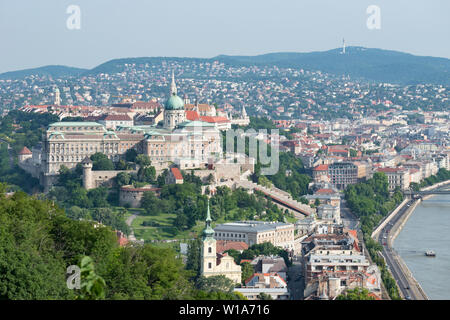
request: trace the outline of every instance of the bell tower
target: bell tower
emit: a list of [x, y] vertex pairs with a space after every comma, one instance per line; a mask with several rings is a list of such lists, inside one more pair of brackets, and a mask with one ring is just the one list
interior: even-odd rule
[[201, 257], [201, 275], [206, 276], [211, 272], [214, 272], [216, 265], [216, 241], [213, 236], [215, 231], [211, 227], [211, 221], [209, 202], [208, 198], [207, 216], [206, 221], [206, 227], [203, 232], [202, 242]]

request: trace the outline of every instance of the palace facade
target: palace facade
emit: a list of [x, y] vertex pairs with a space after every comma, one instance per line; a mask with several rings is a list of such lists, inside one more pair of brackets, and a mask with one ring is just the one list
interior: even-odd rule
[[123, 158], [129, 149], [135, 149], [138, 154], [145, 154], [149, 156], [153, 165], [160, 168], [175, 164], [181, 169], [203, 168], [218, 161], [222, 156], [221, 134], [215, 125], [207, 122], [187, 120], [183, 100], [178, 96], [173, 73], [170, 91], [170, 96], [165, 104], [163, 125], [136, 126], [132, 125], [118, 125], [113, 129], [109, 129], [103, 124], [95, 122], [57, 122], [50, 125], [44, 135], [39, 157], [41, 160], [39, 164], [40, 179], [46, 190], [53, 184], [62, 165], [72, 169], [84, 159], [98, 152], [105, 154], [108, 158], [115, 162]]

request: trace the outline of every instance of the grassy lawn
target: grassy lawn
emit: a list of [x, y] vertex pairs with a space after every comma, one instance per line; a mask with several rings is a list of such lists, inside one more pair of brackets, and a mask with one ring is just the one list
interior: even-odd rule
[[288, 223], [292, 223], [294, 224], [296, 223], [298, 219], [294, 217], [292, 217], [286, 216], [286, 219]]
[[[176, 214], [167, 213], [156, 215], [145, 215], [145, 210], [130, 208], [125, 215], [125, 220], [133, 214], [137, 214], [137, 217], [133, 221], [131, 226], [137, 239], [144, 239], [145, 241], [156, 240], [160, 240], [177, 239], [181, 240], [193, 238], [200, 234], [205, 227], [205, 221], [197, 221], [195, 226], [188, 230], [180, 231], [173, 227]], [[179, 242], [174, 243], [155, 243], [155, 245], [168, 247], [172, 247], [178, 251], [179, 249]], [[212, 223], [213, 229], [215, 225], [231, 221], [222, 218]], [[287, 217], [288, 222], [295, 223], [296, 218]], [[151, 225], [143, 226], [142, 222], [151, 223]]]
[[[176, 215], [174, 214], [161, 214], [153, 216], [144, 215], [140, 215], [135, 218], [132, 223], [132, 227], [134, 230], [135, 235], [137, 239], [151, 240], [168, 239], [190, 239], [204, 228], [204, 223], [198, 222], [194, 227], [189, 230], [181, 231], [178, 230], [173, 226]], [[148, 223], [153, 223], [153, 226], [144, 226], [141, 224], [145, 221]]]

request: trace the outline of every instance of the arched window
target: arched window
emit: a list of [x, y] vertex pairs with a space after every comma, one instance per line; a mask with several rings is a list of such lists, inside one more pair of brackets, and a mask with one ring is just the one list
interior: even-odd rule
[[208, 247], [208, 253], [212, 253], [212, 248], [210, 247]]

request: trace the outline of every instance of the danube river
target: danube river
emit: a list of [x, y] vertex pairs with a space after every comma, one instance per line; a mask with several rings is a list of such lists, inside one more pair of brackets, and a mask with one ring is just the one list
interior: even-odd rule
[[[411, 215], [398, 236], [394, 242], [394, 248], [399, 254], [423, 289], [427, 295], [431, 300], [442, 299], [450, 300], [450, 195], [437, 195], [425, 200], [419, 204]], [[427, 257], [424, 255], [427, 250], [432, 250], [436, 253], [436, 257]]]

